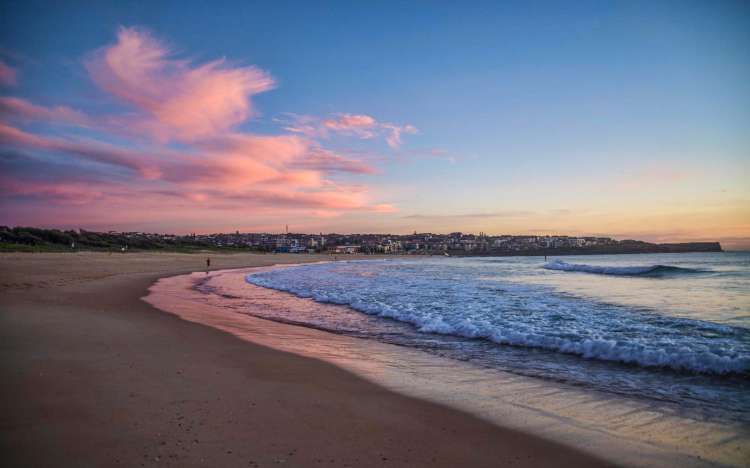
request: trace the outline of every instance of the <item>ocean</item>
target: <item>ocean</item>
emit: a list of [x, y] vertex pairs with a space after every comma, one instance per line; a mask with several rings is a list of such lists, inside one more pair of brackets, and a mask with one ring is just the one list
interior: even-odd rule
[[[270, 269], [246, 275], [247, 283], [289, 293], [319, 303], [343, 305], [347, 307], [257, 307], [252, 314], [267, 319], [415, 349], [444, 358], [523, 376], [545, 379], [650, 402], [699, 420], [750, 424], [750, 252], [716, 253], [611, 255], [551, 257], [548, 261], [538, 257], [426, 257], [320, 263]], [[209, 294], [215, 286], [208, 279], [195, 287]]]

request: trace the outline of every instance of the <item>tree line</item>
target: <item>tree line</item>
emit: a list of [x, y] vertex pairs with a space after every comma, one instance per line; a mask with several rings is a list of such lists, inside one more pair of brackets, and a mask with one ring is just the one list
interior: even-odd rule
[[136, 233], [129, 234], [96, 232], [83, 230], [64, 230], [29, 227], [14, 227], [0, 226], [0, 247], [4, 250], [120, 250], [124, 249], [151, 250], [191, 250], [213, 248], [209, 243], [189, 237], [167, 237]]

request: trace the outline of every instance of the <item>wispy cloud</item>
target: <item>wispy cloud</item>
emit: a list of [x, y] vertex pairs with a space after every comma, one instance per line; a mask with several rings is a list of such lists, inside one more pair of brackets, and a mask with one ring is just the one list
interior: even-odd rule
[[163, 140], [192, 141], [226, 131], [251, 117], [252, 111], [250, 97], [272, 89], [275, 84], [273, 78], [267, 73], [255, 67], [231, 67], [224, 59], [196, 65], [187, 60], [175, 58], [172, 51], [146, 31], [133, 28], [119, 28], [116, 43], [99, 50], [86, 60], [86, 66], [93, 80], [103, 89], [142, 112], [142, 116], [131, 123]]
[[374, 138], [376, 130], [378, 126], [378, 122], [371, 116], [360, 114], [339, 114], [336, 118], [322, 120], [322, 126], [329, 130], [346, 134], [352, 134], [364, 139]]
[[12, 97], [0, 97], [0, 115], [3, 119], [19, 121], [46, 121], [46, 122], [80, 126], [92, 126], [92, 119], [83, 113], [66, 106], [61, 106], [47, 107], [34, 104], [24, 99]]
[[284, 125], [286, 130], [297, 133], [303, 134], [309, 137], [327, 138], [334, 134], [358, 138], [367, 140], [382, 137], [392, 149], [399, 149], [402, 144], [402, 135], [419, 133], [417, 128], [410, 124], [398, 125], [387, 122], [380, 122], [373, 117], [365, 114], [338, 113], [326, 118], [321, 118], [307, 115], [287, 114], [275, 119]]
[[[274, 89], [275, 81], [268, 73], [252, 66], [233, 65], [222, 59], [200, 64], [181, 58], [149, 32], [136, 28], [119, 28], [115, 42], [88, 55], [83, 63], [93, 82], [124, 110], [96, 116], [65, 106], [44, 106], [23, 98], [6, 96], [0, 98], [0, 146], [15, 151], [14, 158], [1, 160], [4, 174], [0, 181], [0, 202], [6, 208], [20, 200], [39, 203], [54, 202], [39, 212], [40, 222], [49, 223], [49, 207], [73, 203], [81, 216], [102, 219], [115, 207], [133, 212], [122, 218], [135, 222], [157, 212], [167, 218], [201, 214], [210, 218], [218, 212], [229, 212], [238, 217], [260, 212], [303, 213], [312, 216], [334, 216], [350, 211], [395, 212], [391, 205], [374, 202], [366, 187], [337, 180], [345, 174], [369, 175], [378, 170], [355, 156], [325, 149], [320, 140], [327, 135], [289, 127], [286, 134], [262, 135], [238, 130], [239, 125], [256, 115], [251, 99], [254, 95]], [[335, 133], [350, 133], [363, 139], [368, 126], [375, 136], [387, 130], [382, 124], [336, 116], [337, 125], [314, 119], [313, 127]], [[78, 171], [61, 170], [60, 161], [75, 163]], [[69, 132], [70, 126], [83, 131]], [[49, 177], [56, 170], [58, 178]]]
[[0, 123], [0, 144], [14, 147], [58, 152], [70, 156], [78, 157], [96, 162], [109, 164], [136, 171], [144, 177], [150, 179], [157, 178], [162, 174], [153, 162], [152, 155], [136, 152], [99, 142], [84, 140], [71, 141], [58, 138], [48, 137], [31, 134], [18, 129]]
[[332, 172], [346, 172], [360, 174], [373, 174], [377, 172], [374, 168], [359, 160], [345, 157], [328, 150], [321, 148], [316, 148], [311, 151], [305, 159], [299, 161], [298, 166], [302, 168]]
[[391, 124], [382, 124], [382, 128], [383, 128], [387, 131], [386, 140], [389, 146], [395, 149], [399, 148], [402, 143], [402, 134], [417, 134], [417, 128], [411, 125], [399, 126]]

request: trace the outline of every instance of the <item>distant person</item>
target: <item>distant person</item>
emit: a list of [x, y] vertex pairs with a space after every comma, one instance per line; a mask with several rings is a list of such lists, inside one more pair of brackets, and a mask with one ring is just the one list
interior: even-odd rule
[[210, 268], [211, 261], [209, 256], [208, 258], [207, 256], [206, 260], [206, 264], [207, 272], [205, 273], [208, 273], [208, 271]]

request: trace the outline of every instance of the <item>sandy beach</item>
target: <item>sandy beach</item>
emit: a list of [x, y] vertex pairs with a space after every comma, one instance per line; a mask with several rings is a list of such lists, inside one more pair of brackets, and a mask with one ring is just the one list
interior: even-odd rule
[[[255, 345], [209, 327], [191, 323], [157, 310], [140, 299], [158, 278], [203, 269], [206, 256], [158, 253], [105, 254], [101, 253], [41, 254], [1, 254], [0, 259], [2, 386], [3, 420], [0, 424], [2, 451], [6, 466], [496, 466], [603, 466], [606, 462], [554, 442], [480, 420], [460, 411], [391, 392], [330, 364]], [[213, 270], [331, 259], [312, 255], [211, 255]]]

